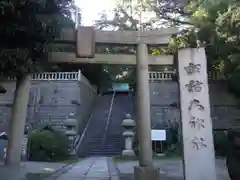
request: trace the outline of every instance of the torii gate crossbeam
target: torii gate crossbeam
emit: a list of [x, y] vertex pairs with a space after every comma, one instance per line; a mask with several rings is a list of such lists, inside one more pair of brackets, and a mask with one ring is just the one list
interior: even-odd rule
[[[68, 53], [63, 56], [63, 53], [52, 55], [51, 62], [59, 62], [84, 63], [121, 64], [136, 64], [137, 74], [137, 120], [136, 118], [140, 151], [139, 152], [139, 166], [135, 167], [134, 180], [143, 180], [147, 179], [156, 180], [160, 179], [158, 169], [154, 168], [153, 164], [152, 155], [151, 127], [150, 106], [148, 72], [148, 65], [159, 65], [166, 64], [168, 65], [173, 63], [173, 56], [154, 56], [148, 55], [148, 50], [147, 45], [151, 45], [168, 44], [171, 36], [177, 32], [176, 28], [163, 29], [138, 33], [140, 31], [96, 31], [91, 27], [79, 27], [77, 31], [70, 29], [66, 29], [61, 33], [60, 40], [76, 43], [76, 54], [72, 53], [73, 54]], [[100, 43], [116, 45], [118, 44], [135, 45], [137, 46], [137, 51], [136, 55], [106, 55], [105, 57], [99, 54], [95, 54], [95, 43]]]

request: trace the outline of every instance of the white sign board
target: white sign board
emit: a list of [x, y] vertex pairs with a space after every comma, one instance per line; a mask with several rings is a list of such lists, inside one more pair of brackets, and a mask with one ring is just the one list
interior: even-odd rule
[[166, 131], [164, 130], [151, 130], [151, 137], [152, 141], [165, 141], [166, 139]]
[[179, 50], [178, 57], [179, 83], [181, 108], [181, 115], [182, 129], [183, 141], [184, 163], [184, 170], [185, 180], [216, 180], [215, 158], [214, 151], [212, 128], [212, 123], [210, 113], [209, 95], [208, 82], [207, 70], [206, 57], [204, 48], [194, 49], [187, 49]]

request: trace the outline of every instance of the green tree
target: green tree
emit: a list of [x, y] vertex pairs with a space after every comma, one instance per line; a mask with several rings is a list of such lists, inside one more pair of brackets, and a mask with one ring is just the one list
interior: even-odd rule
[[151, 6], [156, 13], [159, 19], [162, 24], [166, 24], [166, 22], [171, 25], [175, 25], [181, 27], [182, 31], [175, 37], [171, 40], [169, 47], [169, 51], [172, 53], [176, 52], [179, 48], [188, 47], [204, 46], [206, 49], [209, 67], [232, 72], [232, 67], [237, 67], [233, 62], [234, 57], [238, 57], [239, 51], [239, 4], [240, 0], [226, 1], [209, 1], [211, 0], [199, 1], [193, 0], [183, 4], [182, 1], [174, 1], [158, 0], [157, 3], [152, 3]]
[[[136, 15], [137, 10], [137, 6], [130, 6], [131, 2], [130, 1], [126, 1], [126, 2], [117, 5], [115, 9], [113, 11], [114, 15], [114, 19], [109, 19], [109, 17], [104, 13], [101, 15], [100, 20], [95, 21], [95, 27], [102, 30], [107, 29], [111, 29], [115, 31], [131, 31], [135, 31], [139, 29], [139, 20], [137, 16]], [[136, 70], [135, 72], [135, 67], [131, 67], [123, 65], [114, 65], [109, 66], [104, 66], [103, 69], [105, 73], [108, 78], [105, 79], [108, 81], [113, 81], [124, 82], [129, 83], [132, 88], [135, 88], [135, 76]], [[121, 53], [128, 54], [133, 54], [137, 53], [135, 47], [131, 46], [101, 46], [96, 48], [98, 53], [121, 54]], [[151, 29], [151, 24], [147, 22], [143, 22], [142, 25], [145, 29]], [[143, 10], [145, 11], [147, 8], [144, 6]]]
[[[182, 31], [170, 41], [168, 49], [169, 53], [176, 53], [179, 48], [203, 46], [205, 47], [207, 56], [208, 68], [216, 70], [226, 74], [230, 77], [229, 84], [235, 94], [240, 94], [240, 87], [238, 84], [240, 73], [239, 69], [240, 65], [240, 30], [240, 1], [238, 0], [222, 1], [224, 0], [214, 1], [207, 0], [203, 1], [189, 1], [183, 5], [177, 1], [171, 2], [173, 1], [158, 0], [158, 4], [151, 4], [154, 10], [159, 17], [166, 21], [160, 21], [163, 23], [168, 22], [168, 24], [172, 24], [181, 27]], [[173, 2], [178, 3], [178, 5], [171, 6]], [[160, 3], [164, 6], [159, 6]]]
[[[26, 119], [17, 119], [21, 110], [25, 110], [27, 107], [27, 99], [25, 96], [28, 90], [29, 74], [37, 72], [52, 69], [48, 62], [48, 50], [49, 44], [53, 43], [60, 31], [63, 24], [63, 19], [70, 18], [70, 12], [71, 0], [62, 0], [58, 1], [52, 0], [44, 0], [38, 1], [20, 0], [16, 1], [12, 0], [2, 0], [0, 3], [0, 36], [1, 40], [0, 45], [0, 80], [11, 76], [16, 78], [16, 86], [12, 110], [13, 115], [9, 124], [11, 124], [9, 132], [9, 142], [15, 138], [21, 138], [14, 134], [14, 124], [17, 120], [22, 121]], [[9, 147], [7, 153], [6, 164], [11, 164], [11, 143], [9, 143]], [[20, 133], [23, 129], [23, 122], [20, 127]]]
[[[143, 27], [146, 29], [150, 29], [164, 27], [177, 26], [181, 30], [177, 35], [173, 36], [167, 48], [150, 48], [150, 52], [154, 54], [161, 54], [165, 53], [170, 54], [176, 54], [179, 48], [205, 46], [207, 57], [208, 68], [226, 73], [231, 76], [238, 77], [240, 62], [239, 60], [240, 56], [240, 9], [240, 0], [232, 0], [228, 1], [218, 0], [192, 0], [188, 1], [164, 0], [158, 0], [156, 1], [148, 0], [143, 2], [143, 12], [151, 12], [156, 16], [143, 23]], [[107, 28], [111, 28], [114, 30], [137, 30], [139, 21], [138, 17], [133, 13], [137, 11], [135, 6], [130, 6], [131, 1], [123, 1], [126, 3], [116, 6], [114, 19], [109, 20], [106, 14], [103, 14], [99, 21], [96, 21], [96, 27], [102, 29]], [[106, 48], [104, 46], [100, 51], [111, 53], [116, 53], [120, 52], [129, 53], [135, 53], [135, 49], [131, 47], [126, 47], [114, 48], [110, 47]], [[236, 86], [237, 82], [233, 77], [231, 82]], [[115, 68], [115, 72], [120, 72], [122, 71]], [[128, 75], [134, 74], [136, 73], [128, 73]]]
[[0, 67], [1, 77], [15, 76], [15, 77], [19, 78], [26, 74], [41, 71], [49, 67], [47, 55], [48, 51], [47, 50], [48, 44], [53, 43], [56, 36], [58, 36], [60, 30], [63, 24], [66, 24], [66, 19], [70, 18], [70, 13], [69, 9], [72, 1], [68, 0], [54, 1], [55, 0], [42, 1], [32, 1], [24, 0], [14, 1], [4, 0], [0, 2], [0, 35], [1, 39], [0, 46], [0, 59], [1, 57]]

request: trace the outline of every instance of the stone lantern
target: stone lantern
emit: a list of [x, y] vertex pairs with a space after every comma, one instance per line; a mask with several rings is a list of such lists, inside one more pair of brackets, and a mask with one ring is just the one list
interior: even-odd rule
[[134, 134], [133, 130], [136, 125], [135, 121], [132, 119], [130, 114], [126, 114], [125, 118], [122, 122], [122, 125], [124, 128], [125, 129], [122, 135], [124, 136], [125, 140], [125, 148], [122, 153], [122, 156], [135, 156], [135, 154], [132, 146], [133, 144], [133, 140]]
[[65, 131], [65, 134], [68, 138], [71, 143], [71, 149], [70, 147], [71, 155], [75, 155], [76, 153], [74, 148], [74, 144], [77, 134], [77, 121], [75, 117], [75, 114], [74, 113], [70, 113], [67, 119], [64, 120], [63, 123]]

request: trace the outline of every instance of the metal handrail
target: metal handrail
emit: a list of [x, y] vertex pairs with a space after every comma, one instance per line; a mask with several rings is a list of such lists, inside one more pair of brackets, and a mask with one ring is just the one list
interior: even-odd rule
[[82, 143], [88, 129], [92, 120], [92, 116], [93, 112], [96, 107], [96, 105], [98, 101], [98, 97], [96, 97], [94, 104], [95, 107], [93, 107], [92, 111], [87, 121], [87, 123], [85, 127], [84, 128], [83, 132], [79, 135], [78, 135], [76, 139], [75, 138], [74, 148], [76, 152], [80, 149], [78, 148], [81, 148]]
[[107, 120], [107, 121], [104, 132], [103, 140], [102, 144], [102, 148], [104, 148], [105, 143], [107, 134], [108, 127], [110, 122], [111, 113], [112, 113], [113, 104], [115, 97], [116, 91], [114, 91], [113, 94], [111, 101], [111, 102], [108, 115]]

